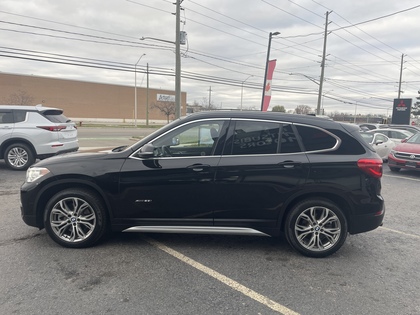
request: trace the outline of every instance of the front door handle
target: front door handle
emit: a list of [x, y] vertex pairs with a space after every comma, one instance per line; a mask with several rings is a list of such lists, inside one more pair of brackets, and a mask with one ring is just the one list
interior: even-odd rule
[[210, 167], [210, 165], [202, 164], [194, 164], [189, 166], [186, 168], [196, 172], [201, 172], [205, 170], [208, 170]]

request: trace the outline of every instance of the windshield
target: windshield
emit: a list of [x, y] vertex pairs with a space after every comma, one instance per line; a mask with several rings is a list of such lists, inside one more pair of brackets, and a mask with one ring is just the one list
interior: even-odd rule
[[407, 140], [407, 143], [413, 143], [420, 144], [420, 133], [417, 133]]

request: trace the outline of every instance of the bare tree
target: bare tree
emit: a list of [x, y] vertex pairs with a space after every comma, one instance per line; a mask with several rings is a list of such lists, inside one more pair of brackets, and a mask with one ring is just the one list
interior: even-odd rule
[[175, 104], [174, 102], [168, 102], [158, 101], [154, 103], [153, 103], [151, 107], [152, 109], [155, 108], [157, 109], [166, 116], [168, 124], [171, 115], [175, 115], [176, 111]]
[[23, 90], [19, 90], [18, 92], [10, 94], [11, 95], [7, 98], [6, 99], [5, 103], [9, 104], [10, 105], [34, 105], [35, 100], [28, 92]]
[[217, 108], [216, 104], [215, 106], [213, 102], [214, 101], [209, 101], [207, 97], [203, 97], [201, 104], [201, 106], [202, 106], [204, 110], [216, 110]]
[[311, 107], [310, 107], [306, 105], [298, 105], [295, 110], [295, 113], [298, 114], [308, 114], [312, 111]]

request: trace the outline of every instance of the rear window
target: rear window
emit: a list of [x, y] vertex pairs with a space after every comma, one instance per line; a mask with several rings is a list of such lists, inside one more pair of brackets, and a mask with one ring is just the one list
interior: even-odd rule
[[61, 110], [48, 110], [42, 112], [42, 115], [52, 122], [55, 123], [68, 123], [72, 121], [62, 114], [64, 112]]

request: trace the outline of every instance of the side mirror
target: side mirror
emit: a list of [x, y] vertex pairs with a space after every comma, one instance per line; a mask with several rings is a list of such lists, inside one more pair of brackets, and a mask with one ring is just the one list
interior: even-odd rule
[[139, 150], [138, 155], [140, 157], [146, 158], [154, 156], [154, 148], [153, 144], [147, 143], [149, 144], [146, 144]]
[[406, 143], [408, 139], [409, 138], [406, 138], [401, 140], [402, 143]]

